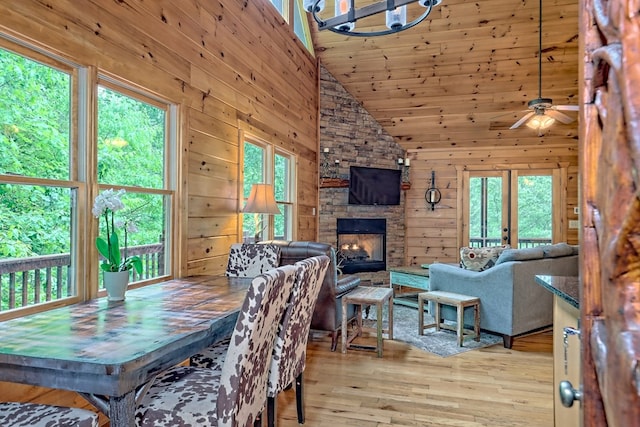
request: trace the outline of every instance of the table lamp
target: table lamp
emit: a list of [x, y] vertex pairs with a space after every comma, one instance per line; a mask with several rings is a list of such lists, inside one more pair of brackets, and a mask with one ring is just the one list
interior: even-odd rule
[[261, 227], [261, 214], [280, 214], [280, 211], [275, 200], [273, 186], [270, 184], [253, 184], [251, 190], [248, 200], [242, 212], [245, 213], [254, 213], [255, 223], [255, 238], [254, 243], [256, 243], [260, 240], [260, 236], [266, 225]]

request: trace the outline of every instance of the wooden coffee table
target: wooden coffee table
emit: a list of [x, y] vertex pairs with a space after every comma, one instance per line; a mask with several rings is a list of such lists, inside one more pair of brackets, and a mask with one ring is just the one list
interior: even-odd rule
[[[369, 350], [377, 350], [378, 357], [382, 357], [383, 353], [383, 333], [386, 333], [388, 339], [393, 339], [393, 289], [385, 287], [372, 287], [360, 286], [343, 296], [342, 301], [342, 353], [346, 353], [348, 348], [353, 348]], [[376, 313], [376, 323], [377, 345], [375, 346], [356, 344], [352, 342], [355, 338], [362, 335], [362, 305], [375, 305], [377, 310]], [[356, 306], [356, 318], [357, 326], [352, 336], [348, 336], [347, 319], [347, 304], [351, 304]], [[385, 302], [388, 303], [388, 328], [383, 330], [383, 306]]]
[[416, 266], [401, 266], [399, 267], [393, 267], [389, 268], [390, 278], [390, 284], [394, 291], [394, 303], [417, 308], [417, 293], [430, 290], [429, 279], [429, 269], [424, 267]]

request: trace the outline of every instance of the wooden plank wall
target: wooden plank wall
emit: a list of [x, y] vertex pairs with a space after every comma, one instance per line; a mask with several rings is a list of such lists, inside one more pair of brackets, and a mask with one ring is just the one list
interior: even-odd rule
[[[538, 97], [539, 0], [487, 0], [479, 3], [462, 0], [447, 0], [436, 6], [426, 21], [397, 35], [381, 37], [347, 37], [326, 31], [316, 33], [317, 51], [322, 63], [385, 129], [407, 150], [417, 149], [501, 146], [515, 144], [538, 145], [536, 134], [523, 127], [514, 131], [508, 129], [525, 113], [527, 101]], [[543, 0], [542, 61], [542, 96], [552, 98], [555, 104], [577, 105], [578, 87], [578, 0]], [[561, 125], [555, 136], [563, 138], [577, 136], [577, 132]], [[365, 23], [358, 20], [357, 29], [366, 30]]]
[[179, 105], [180, 111], [180, 182], [182, 194], [177, 235], [180, 239], [179, 275], [221, 273], [225, 267], [229, 244], [239, 241], [239, 137], [241, 131], [250, 132], [299, 156], [298, 199], [300, 203], [296, 238], [314, 240], [318, 224], [311, 210], [317, 206], [317, 163], [318, 81], [316, 60], [305, 49], [268, 0], [251, 1], [159, 0], [150, 1], [62, 0], [48, 1], [22, 0], [0, 3], [0, 32], [53, 52], [73, 62], [119, 78]]
[[[458, 200], [459, 194], [458, 169], [471, 168], [482, 168], [487, 170], [508, 168], [515, 164], [525, 165], [532, 167], [543, 165], [553, 165], [568, 164], [568, 180], [566, 192], [561, 197], [566, 208], [563, 221], [577, 220], [579, 216], [573, 213], [573, 208], [579, 206], [578, 195], [578, 150], [575, 144], [566, 145], [521, 147], [515, 146], [498, 149], [493, 148], [424, 150], [409, 151], [411, 162], [411, 189], [406, 192], [406, 264], [411, 265], [438, 262], [457, 262], [459, 254], [459, 219]], [[430, 184], [432, 169], [435, 173], [436, 183], [442, 194], [442, 199], [433, 212], [425, 202], [424, 195]], [[571, 244], [578, 244], [578, 229], [567, 229], [567, 241]]]
[[[411, 156], [411, 190], [407, 191], [406, 220], [406, 263], [415, 264], [457, 260], [459, 226], [457, 209], [458, 187], [455, 167], [494, 168], [503, 165], [569, 162], [569, 180], [562, 201], [567, 207], [565, 222], [578, 219], [572, 208], [578, 205], [578, 121], [566, 125], [557, 123], [542, 137], [524, 125], [514, 131], [508, 128], [524, 115], [528, 101], [538, 97], [538, 58], [542, 60], [542, 96], [552, 98], [555, 104], [578, 105], [578, 19], [580, 2], [573, 0], [543, 0], [542, 53], [539, 57], [539, 0], [489, 0], [481, 2], [446, 0], [436, 7], [427, 21], [396, 35], [381, 37], [347, 37], [326, 31], [315, 33], [316, 49], [323, 65]], [[445, 189], [442, 201], [434, 212], [426, 208], [424, 193], [434, 169], [438, 186]], [[578, 243], [577, 229], [569, 229], [566, 238], [571, 243]], [[366, 29], [366, 24], [361, 20], [356, 24], [360, 30]], [[574, 119], [576, 112], [567, 112]]]

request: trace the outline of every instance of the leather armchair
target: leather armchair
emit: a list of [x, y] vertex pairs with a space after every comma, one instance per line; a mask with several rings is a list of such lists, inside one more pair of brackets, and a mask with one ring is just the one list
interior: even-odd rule
[[[360, 278], [353, 275], [344, 275], [338, 276], [335, 250], [330, 244], [308, 241], [294, 241], [273, 240], [261, 242], [276, 245], [281, 248], [280, 265], [293, 264], [298, 261], [311, 257], [321, 255], [328, 255], [330, 263], [319, 293], [311, 323], [311, 329], [330, 332], [332, 338], [331, 351], [335, 351], [338, 340], [338, 333], [341, 329], [342, 313], [342, 296], [360, 284]], [[353, 319], [355, 315], [354, 306], [349, 305], [348, 319]]]

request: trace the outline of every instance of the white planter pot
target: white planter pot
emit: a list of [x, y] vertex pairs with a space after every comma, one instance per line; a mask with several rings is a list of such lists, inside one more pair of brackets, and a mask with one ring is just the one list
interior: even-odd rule
[[106, 270], [103, 274], [103, 280], [104, 286], [107, 292], [108, 297], [108, 301], [123, 301], [125, 298], [125, 293], [127, 289], [128, 285], [129, 277], [129, 271], [111, 272], [106, 272]]

